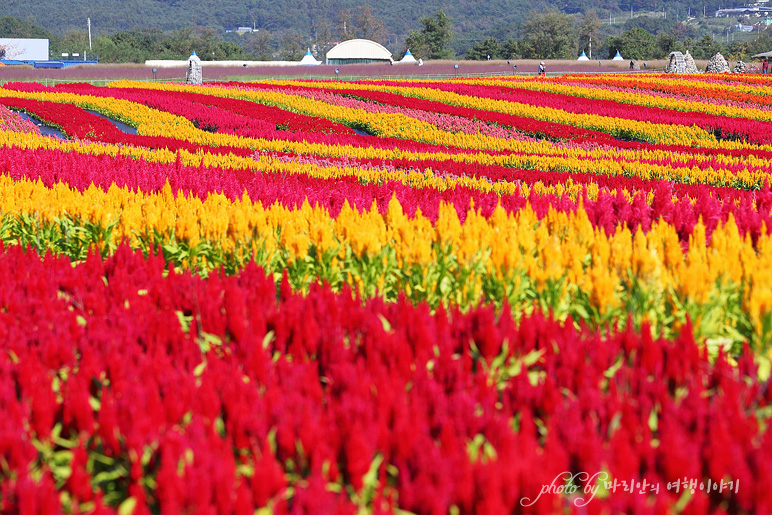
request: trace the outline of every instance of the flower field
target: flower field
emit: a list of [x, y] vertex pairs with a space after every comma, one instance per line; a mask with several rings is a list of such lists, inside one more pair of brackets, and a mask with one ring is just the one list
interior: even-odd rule
[[[433, 81], [268, 81], [191, 85], [115, 81], [102, 88], [86, 84], [9, 83], [0, 89], [0, 512], [26, 514], [496, 514], [772, 514], [772, 391], [769, 387], [772, 343], [772, 79], [752, 75], [678, 76], [606, 74]], [[64, 137], [42, 136], [39, 124], [57, 128]]]

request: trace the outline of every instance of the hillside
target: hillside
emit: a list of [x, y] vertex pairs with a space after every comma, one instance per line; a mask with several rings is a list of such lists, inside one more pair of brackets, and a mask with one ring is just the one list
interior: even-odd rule
[[[325, 23], [333, 27], [337, 26], [340, 12], [364, 4], [350, 0], [274, 0], [270, 2], [259, 0], [39, 0], [31, 10], [29, 0], [5, 0], [2, 12], [3, 16], [11, 16], [34, 23], [59, 36], [73, 30], [86, 30], [86, 18], [91, 18], [94, 35], [141, 29], [156, 29], [171, 30], [193, 25], [222, 30], [229, 27], [253, 26], [277, 33], [292, 30], [304, 35], [312, 32], [312, 27]], [[452, 18], [456, 37], [452, 45], [459, 52], [488, 36], [503, 39], [517, 36], [518, 27], [531, 11], [553, 7], [571, 13], [595, 10], [602, 19], [624, 20], [632, 8], [636, 11], [667, 11], [669, 18], [684, 19], [689, 9], [694, 13], [705, 8], [708, 15], [719, 6], [718, 0], [697, 3], [673, 2], [662, 3], [655, 0], [632, 0], [614, 4], [597, 0], [569, 0], [565, 2], [550, 0], [531, 2], [524, 0], [430, 0], [423, 2], [408, 0], [383, 0], [369, 5], [389, 33], [385, 42], [390, 48], [398, 47], [410, 31], [420, 28], [419, 19], [442, 9]]]

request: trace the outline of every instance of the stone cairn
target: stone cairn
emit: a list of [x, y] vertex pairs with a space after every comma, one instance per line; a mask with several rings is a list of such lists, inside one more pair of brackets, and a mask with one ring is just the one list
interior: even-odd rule
[[725, 58], [719, 53], [711, 58], [707, 65], [706, 69], [706, 73], [731, 73], [729, 65]]
[[697, 67], [694, 60], [688, 50], [684, 56], [685, 66], [685, 74], [696, 74], [701, 73]]
[[734, 73], [747, 73], [747, 66], [742, 60], [738, 60], [736, 65], [733, 70]]
[[187, 73], [186, 71], [186, 84], [202, 85], [202, 67], [200, 58], [197, 56], [195, 50], [189, 58]]
[[669, 53], [669, 62], [665, 69], [665, 73], [672, 74], [681, 74], [685, 73], [685, 59], [682, 53], [677, 51]]

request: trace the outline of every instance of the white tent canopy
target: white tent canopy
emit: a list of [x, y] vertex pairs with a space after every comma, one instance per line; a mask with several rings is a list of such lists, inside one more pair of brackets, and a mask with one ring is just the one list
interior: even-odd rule
[[760, 58], [769, 57], [767, 58], [772, 57], [772, 51], [768, 51], [770, 52], [767, 52], [756, 54], [751, 57], [755, 58], [760, 57]]
[[410, 51], [409, 48], [403, 57], [399, 62], [402, 63], [416, 63], [417, 61]]
[[309, 48], [304, 56], [299, 63], [301, 65], [318, 65], [322, 62], [316, 60], [311, 53]]
[[617, 60], [619, 61], [624, 60], [619, 51], [618, 50], [615, 56], [614, 56], [612, 60]]
[[583, 51], [581, 55], [579, 56], [577, 60], [580, 61], [588, 61], [589, 59], [586, 55], [584, 51]]

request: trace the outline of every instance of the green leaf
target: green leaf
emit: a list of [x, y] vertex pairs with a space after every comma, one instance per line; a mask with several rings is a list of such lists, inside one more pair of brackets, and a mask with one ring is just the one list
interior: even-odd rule
[[193, 316], [186, 316], [183, 311], [179, 310], [175, 312], [177, 316], [183, 332], [189, 332], [190, 328], [190, 325], [192, 321]]
[[373, 460], [368, 471], [363, 478], [363, 498], [366, 502], [370, 500], [375, 491], [378, 486], [378, 471], [385, 458], [379, 453], [377, 453]]
[[759, 382], [763, 383], [769, 380], [772, 369], [772, 361], [769, 357], [763, 356], [758, 356], [758, 378]]
[[198, 343], [202, 353], [206, 353], [210, 351], [213, 347], [221, 346], [222, 342], [221, 338], [211, 333], [202, 332], [198, 340]]
[[383, 314], [378, 314], [379, 319], [380, 319], [383, 326], [384, 331], [388, 333], [392, 332], [392, 327], [390, 323]]
[[650, 430], [654, 433], [657, 431], [658, 427], [658, 417], [657, 410], [653, 409], [650, 413], [648, 420], [648, 425]]
[[207, 364], [206, 360], [205, 360], [200, 363], [200, 364], [196, 366], [193, 372], [194, 372], [194, 377], [200, 377], [203, 373], [204, 369], [205, 369]]
[[134, 497], [129, 497], [121, 503], [118, 509], [118, 515], [131, 515], [133, 512], [137, 504], [137, 499]]
[[274, 334], [275, 334], [273, 330], [267, 332], [263, 339], [262, 346], [263, 349], [267, 349], [274, 338]]

